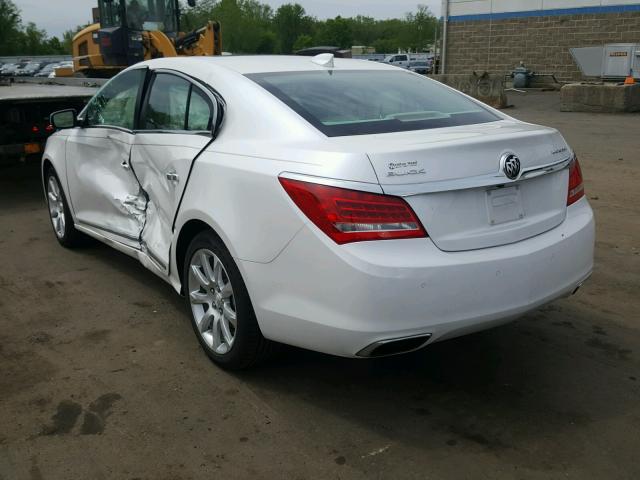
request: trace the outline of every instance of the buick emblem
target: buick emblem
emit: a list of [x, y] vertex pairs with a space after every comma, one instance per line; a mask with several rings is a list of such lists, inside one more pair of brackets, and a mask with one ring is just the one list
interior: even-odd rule
[[501, 169], [508, 179], [515, 180], [519, 176], [521, 168], [520, 161], [518, 157], [514, 154], [509, 153], [505, 154], [501, 157]]

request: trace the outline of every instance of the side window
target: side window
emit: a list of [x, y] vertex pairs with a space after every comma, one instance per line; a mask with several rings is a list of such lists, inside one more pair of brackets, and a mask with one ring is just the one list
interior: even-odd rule
[[145, 110], [141, 128], [148, 130], [184, 130], [186, 123], [187, 107], [189, 100], [189, 92], [191, 84], [186, 80], [175, 75], [160, 73], [156, 75], [153, 82]]
[[117, 76], [107, 83], [90, 102], [86, 109], [86, 121], [88, 126], [114, 126], [129, 129], [134, 129], [135, 112], [138, 95], [147, 69], [136, 69]]
[[212, 124], [212, 111], [209, 99], [196, 87], [192, 87], [191, 97], [190, 98], [188, 118], [187, 126], [187, 130], [194, 131], [210, 131]]
[[407, 57], [406, 55], [402, 55], [397, 57], [398, 61], [407, 61]]

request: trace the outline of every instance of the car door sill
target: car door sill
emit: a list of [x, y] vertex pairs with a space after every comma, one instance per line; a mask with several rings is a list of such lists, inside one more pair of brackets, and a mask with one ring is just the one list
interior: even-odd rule
[[140, 250], [144, 254], [154, 263], [155, 263], [157, 268], [158, 268], [166, 274], [168, 274], [168, 265], [161, 259], [156, 256], [152, 251], [147, 248], [144, 248]]
[[171, 284], [167, 270], [162, 268], [147, 250], [146, 252], [139, 248], [133, 247], [106, 235], [99, 228], [81, 224], [76, 222], [75, 228], [84, 233], [131, 257], [136, 259], [145, 267], [157, 276]]
[[134, 240], [129, 238], [108, 230], [83, 223], [77, 222], [74, 227], [80, 231], [132, 257], [137, 258], [138, 254], [141, 250], [128, 244], [106, 235], [105, 231], [111, 234], [120, 236], [129, 240]]
[[78, 224], [87, 228], [93, 229], [111, 234], [128, 240], [135, 241], [139, 241], [139, 237], [120, 232], [85, 221], [77, 221]]

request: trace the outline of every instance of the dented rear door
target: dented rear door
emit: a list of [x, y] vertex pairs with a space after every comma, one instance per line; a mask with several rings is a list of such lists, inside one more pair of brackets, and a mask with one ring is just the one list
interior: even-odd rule
[[209, 140], [207, 137], [190, 135], [177, 135], [153, 133], [138, 134], [132, 153], [132, 160], [141, 185], [147, 196], [146, 218], [141, 237], [141, 249], [149, 255], [162, 270], [168, 271], [169, 257], [173, 220], [188, 178], [191, 164], [200, 151], [205, 147]]
[[141, 235], [141, 248], [163, 271], [168, 272], [169, 259], [174, 219], [187, 183], [192, 164], [198, 155], [212, 141], [212, 123], [216, 111], [214, 99], [189, 79], [174, 72], [157, 71], [153, 79], [141, 113], [140, 128], [137, 132], [131, 155], [131, 161], [141, 187], [147, 198], [145, 222]]

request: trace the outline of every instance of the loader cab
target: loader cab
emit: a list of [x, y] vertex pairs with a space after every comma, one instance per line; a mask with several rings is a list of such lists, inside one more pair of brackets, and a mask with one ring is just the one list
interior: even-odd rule
[[148, 31], [157, 31], [162, 32], [171, 39], [175, 39], [179, 30], [179, 0], [99, 0], [98, 4], [100, 16], [100, 29], [98, 34], [100, 49], [105, 65], [131, 65], [143, 60], [145, 54], [143, 32]]

